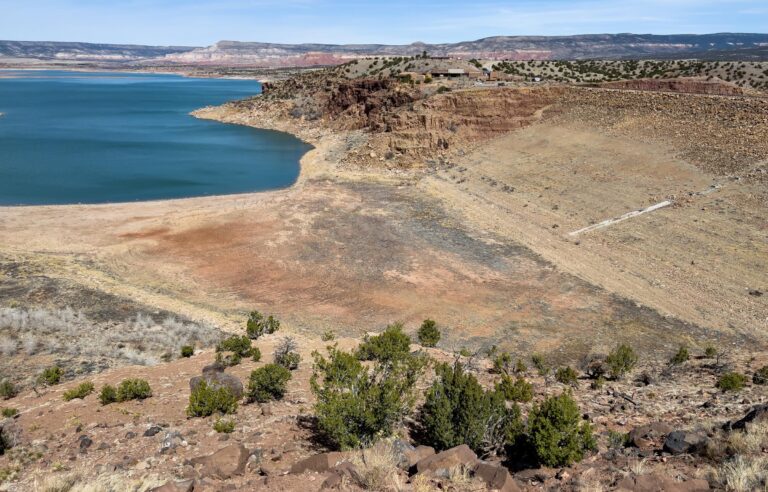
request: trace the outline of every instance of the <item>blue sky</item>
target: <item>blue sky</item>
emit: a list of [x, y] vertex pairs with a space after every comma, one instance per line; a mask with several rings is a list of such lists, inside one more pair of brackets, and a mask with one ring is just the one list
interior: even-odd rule
[[322, 0], [0, 0], [0, 39], [67, 41], [203, 46], [222, 40], [281, 42], [370, 43], [453, 42], [495, 35], [543, 35], [632, 32], [638, 33], [768, 32], [768, 0], [518, 0], [440, 1], [432, 0], [344, 1]]

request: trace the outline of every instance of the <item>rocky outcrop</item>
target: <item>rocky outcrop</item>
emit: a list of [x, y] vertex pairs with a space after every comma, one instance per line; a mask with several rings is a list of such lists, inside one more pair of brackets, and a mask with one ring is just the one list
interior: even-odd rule
[[220, 479], [225, 480], [237, 475], [243, 475], [249, 456], [249, 451], [241, 444], [234, 444], [223, 448], [210, 455], [194, 458], [188, 461], [194, 467], [200, 466], [200, 476]]
[[223, 365], [215, 363], [203, 368], [202, 372], [202, 376], [197, 376], [190, 379], [189, 386], [192, 393], [204, 380], [210, 386], [217, 388], [226, 387], [239, 399], [243, 396], [244, 390], [242, 382], [235, 376], [225, 373], [225, 369]]
[[737, 85], [718, 79], [695, 78], [687, 77], [682, 77], [671, 79], [642, 79], [608, 82], [600, 84], [600, 87], [612, 89], [671, 92], [732, 96], [744, 95], [746, 91]]

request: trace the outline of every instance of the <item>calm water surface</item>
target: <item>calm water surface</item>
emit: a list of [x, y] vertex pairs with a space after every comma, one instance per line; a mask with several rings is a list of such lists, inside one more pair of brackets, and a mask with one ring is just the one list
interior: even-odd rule
[[172, 75], [43, 71], [0, 71], [0, 162], [0, 205], [32, 204], [103, 203], [237, 193], [282, 188], [294, 184], [299, 172], [298, 160], [311, 147], [288, 134], [195, 119], [187, 114], [194, 109], [260, 93], [260, 85], [255, 81], [187, 78]]

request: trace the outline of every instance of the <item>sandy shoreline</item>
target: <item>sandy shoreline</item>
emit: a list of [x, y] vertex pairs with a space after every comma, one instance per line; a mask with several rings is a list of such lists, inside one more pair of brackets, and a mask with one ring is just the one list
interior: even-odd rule
[[[279, 315], [288, 328], [314, 336], [326, 329], [344, 329], [352, 337], [399, 319], [411, 325], [432, 316], [451, 328], [447, 339], [456, 346], [495, 343], [517, 350], [553, 350], [565, 359], [610, 348], [619, 336], [649, 351], [684, 343], [703, 345], [715, 338], [734, 344], [762, 343], [761, 324], [768, 316], [759, 299], [744, 295], [743, 282], [759, 282], [753, 263], [762, 261], [751, 231], [717, 213], [719, 198], [742, 199], [739, 187], [700, 199], [696, 205], [656, 213], [574, 241], [565, 238], [568, 231], [646, 200], [656, 190], [670, 191], [669, 178], [680, 182], [680, 190], [704, 188], [710, 178], [657, 143], [642, 143], [589, 129], [547, 122], [496, 139], [456, 160], [456, 167], [409, 171], [367, 170], [338, 165], [353, 145], [363, 145], [367, 136], [359, 132], [333, 132], [296, 120], [260, 113], [243, 113], [231, 105], [198, 109], [192, 116], [290, 133], [315, 147], [302, 157], [298, 181], [288, 189], [243, 194], [115, 204], [0, 207], [0, 264], [27, 265], [35, 271], [237, 331], [244, 311], [255, 308]], [[743, 241], [716, 243], [705, 232], [689, 228], [703, 222]], [[714, 260], [724, 246], [739, 251], [728, 264]], [[661, 241], [661, 250], [644, 241], [626, 242], [627, 234]], [[697, 262], [684, 261], [691, 247], [685, 240], [696, 241]], [[607, 177], [611, 165], [618, 165], [628, 177]], [[596, 152], [585, 152], [582, 141], [594, 142]], [[516, 187], [513, 193], [502, 191], [502, 184]], [[723, 314], [723, 301], [733, 308]]]

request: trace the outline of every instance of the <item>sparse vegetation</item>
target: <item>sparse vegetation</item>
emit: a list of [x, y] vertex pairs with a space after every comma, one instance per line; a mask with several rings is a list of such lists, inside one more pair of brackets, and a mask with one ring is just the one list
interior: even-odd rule
[[233, 432], [235, 428], [235, 424], [234, 420], [229, 419], [225, 419], [219, 418], [214, 422], [213, 427], [214, 431], [218, 433], [223, 433], [228, 434]]
[[261, 351], [258, 347], [252, 347], [250, 354], [251, 354], [251, 358], [253, 362], [258, 362], [260, 361], [262, 356]]
[[555, 379], [559, 382], [566, 385], [575, 386], [578, 384], [576, 371], [569, 366], [558, 368], [555, 375]]
[[585, 452], [594, 449], [596, 444], [592, 435], [592, 429], [589, 423], [583, 422], [577, 405], [569, 393], [565, 392], [558, 396], [550, 397], [540, 405], [535, 405], [530, 414], [528, 423], [529, 435], [539, 461], [544, 465], [552, 467], [567, 466], [582, 459]]
[[549, 372], [550, 369], [543, 356], [539, 354], [533, 354], [531, 357], [531, 361], [534, 367], [537, 371], [540, 376], [546, 376]]
[[247, 393], [249, 400], [264, 403], [273, 400], [280, 400], [284, 395], [287, 388], [287, 383], [291, 378], [291, 374], [289, 370], [283, 366], [278, 364], [268, 364], [263, 367], [257, 369], [252, 372], [249, 378]]
[[321, 337], [321, 341], [327, 342], [335, 340], [336, 336], [334, 332], [330, 330], [325, 330], [327, 331], [324, 331]]
[[747, 378], [742, 374], [734, 372], [729, 372], [721, 375], [716, 384], [717, 388], [724, 392], [733, 391], [739, 391], [744, 388]]
[[284, 367], [289, 370], [293, 370], [297, 369], [301, 360], [300, 353], [299, 355], [296, 351], [298, 347], [294, 339], [290, 337], [284, 337], [276, 347], [274, 355], [274, 361], [275, 363]]
[[62, 371], [60, 367], [56, 366], [45, 368], [38, 378], [38, 383], [48, 386], [58, 385], [61, 379]]
[[510, 374], [512, 366], [512, 356], [507, 352], [502, 352], [493, 357], [493, 372], [500, 374]]
[[100, 403], [103, 405], [107, 405], [118, 401], [117, 398], [117, 391], [115, 387], [111, 385], [107, 384], [102, 387], [99, 397]]
[[216, 413], [225, 414], [231, 414], [236, 412], [237, 408], [237, 399], [228, 387], [222, 386], [208, 385], [205, 381], [201, 381], [197, 387], [190, 393], [189, 404], [186, 411], [187, 415], [191, 417], [206, 417]]
[[186, 358], [192, 357], [194, 354], [194, 347], [189, 345], [186, 345], [181, 347], [181, 357]]
[[142, 400], [152, 396], [152, 391], [150, 385], [146, 380], [136, 378], [134, 379], [125, 379], [119, 384], [116, 391], [117, 401], [122, 402], [132, 400]]
[[249, 315], [246, 325], [246, 329], [247, 337], [251, 339], [257, 339], [264, 335], [272, 334], [278, 331], [280, 327], [280, 322], [271, 315], [266, 317], [258, 311], [252, 311]]
[[763, 385], [768, 384], [768, 366], [764, 366], [754, 372], [752, 380], [754, 384], [759, 385]]
[[422, 372], [425, 362], [423, 357], [395, 351], [398, 355], [393, 357], [393, 352], [385, 350], [383, 360], [378, 360], [369, 368], [362, 365], [356, 354], [345, 352], [335, 347], [329, 347], [328, 358], [317, 352], [313, 353], [314, 369], [310, 383], [317, 400], [315, 407], [318, 429], [327, 442], [333, 447], [340, 449], [357, 448], [383, 437], [388, 437], [412, 409], [415, 401], [414, 386]]
[[626, 344], [621, 344], [607, 356], [606, 361], [611, 377], [617, 380], [622, 378], [634, 368], [638, 361], [638, 357], [632, 347]]
[[12, 382], [8, 380], [2, 380], [0, 383], [0, 398], [6, 400], [14, 397], [18, 394], [18, 390]]
[[92, 382], [86, 381], [71, 389], [64, 392], [63, 397], [64, 401], [70, 401], [74, 399], [83, 399], [94, 391], [94, 385]]
[[511, 377], [505, 374], [495, 388], [502, 393], [506, 400], [523, 403], [531, 401], [533, 397], [533, 385], [520, 376], [513, 381]]
[[681, 346], [675, 354], [670, 360], [670, 365], [682, 365], [690, 359], [689, 351], [686, 346]]
[[425, 347], [435, 347], [441, 338], [441, 334], [435, 321], [430, 319], [425, 319], [419, 329], [417, 335], [420, 344]]
[[1, 414], [4, 418], [11, 418], [19, 414], [18, 409], [14, 408], [7, 407], [2, 409]]
[[708, 358], [715, 358], [718, 354], [718, 352], [716, 348], [712, 345], [708, 345], [705, 349], [705, 357]]

